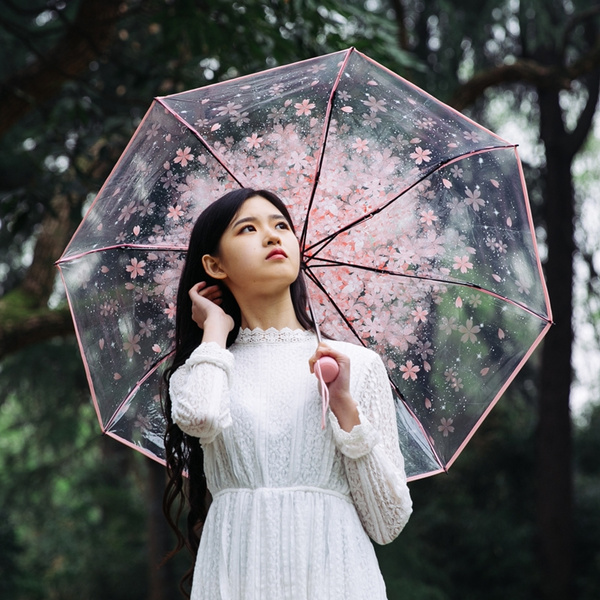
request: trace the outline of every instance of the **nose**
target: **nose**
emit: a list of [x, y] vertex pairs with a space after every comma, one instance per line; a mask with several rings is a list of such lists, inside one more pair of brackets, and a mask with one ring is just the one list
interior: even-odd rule
[[265, 237], [266, 245], [279, 245], [281, 242], [281, 238], [279, 234], [277, 229], [272, 228], [271, 227]]

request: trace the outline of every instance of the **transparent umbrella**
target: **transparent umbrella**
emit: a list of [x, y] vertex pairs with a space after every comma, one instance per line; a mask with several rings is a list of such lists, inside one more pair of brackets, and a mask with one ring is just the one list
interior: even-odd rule
[[166, 97], [156, 98], [57, 264], [64, 281], [96, 411], [104, 432], [156, 459], [163, 460], [163, 421], [159, 398], [159, 381], [173, 346], [176, 289], [191, 229], [201, 209], [227, 191], [241, 187], [273, 190], [286, 201], [301, 235], [302, 264], [317, 319], [326, 335], [371, 347], [383, 357], [396, 400], [399, 437], [411, 480], [447, 470], [551, 326], [551, 312], [540, 263], [522, 170], [515, 147], [355, 50], [351, 49]]

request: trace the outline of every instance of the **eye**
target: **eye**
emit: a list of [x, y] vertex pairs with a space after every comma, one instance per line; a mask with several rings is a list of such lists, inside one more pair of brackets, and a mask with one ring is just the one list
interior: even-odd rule
[[290, 228], [290, 226], [288, 222], [286, 221], [281, 221], [276, 224], [276, 228], [287, 230], [291, 229]]
[[252, 225], [246, 225], [240, 229], [239, 232], [240, 233], [244, 233], [248, 232], [255, 231], [255, 227]]

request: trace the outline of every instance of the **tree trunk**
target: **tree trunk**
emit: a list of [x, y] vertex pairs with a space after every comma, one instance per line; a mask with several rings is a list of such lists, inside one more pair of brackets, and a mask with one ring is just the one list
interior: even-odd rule
[[572, 510], [573, 506], [572, 471], [572, 439], [569, 400], [572, 375], [571, 360], [573, 339], [572, 316], [574, 233], [574, 195], [571, 174], [572, 154], [562, 120], [558, 91], [539, 90], [540, 134], [546, 149], [545, 199], [548, 255], [546, 266], [546, 276], [555, 322], [544, 342], [542, 356], [539, 416], [537, 431], [537, 517], [540, 596], [545, 600], [562, 600], [574, 598], [572, 548]]
[[148, 493], [147, 497], [148, 509], [148, 549], [149, 571], [148, 575], [149, 587], [149, 600], [171, 600], [178, 589], [178, 585], [171, 560], [162, 565], [161, 564], [165, 557], [174, 545], [173, 538], [162, 509], [162, 502], [166, 481], [164, 467], [152, 460], [148, 460], [147, 473], [147, 481]]

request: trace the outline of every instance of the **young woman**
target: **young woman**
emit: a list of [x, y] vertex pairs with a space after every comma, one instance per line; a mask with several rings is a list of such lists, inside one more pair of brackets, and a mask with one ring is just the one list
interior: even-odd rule
[[[398, 439], [392, 395], [382, 360], [364, 347], [334, 341], [318, 344], [306, 307], [306, 291], [300, 271], [300, 248], [284, 202], [270, 192], [242, 189], [225, 195], [202, 212], [193, 230], [178, 295], [175, 358], [166, 378], [169, 385], [165, 405], [168, 428], [165, 438], [170, 481], [165, 494], [165, 510], [175, 530], [184, 495], [189, 506], [187, 541], [179, 532], [177, 551], [185, 544], [196, 554], [191, 600], [385, 600], [385, 587], [369, 537], [381, 545], [392, 541], [404, 527], [412, 510]], [[314, 372], [315, 361], [330, 355], [339, 365], [339, 376], [328, 385], [330, 404], [327, 427], [322, 429], [319, 384]], [[207, 514], [207, 487], [212, 501]]]

